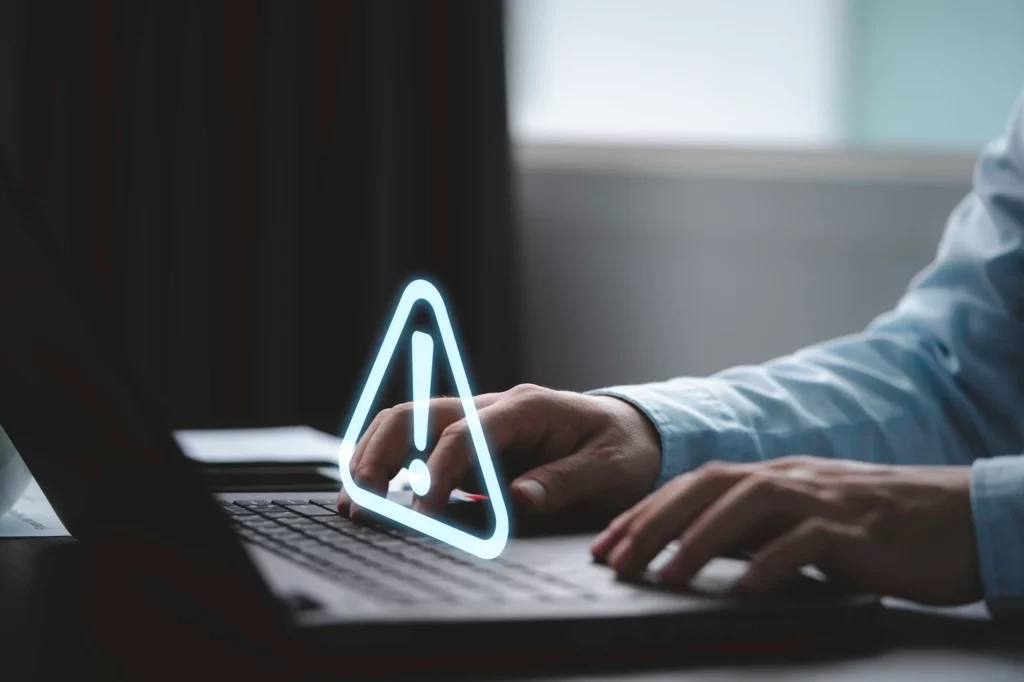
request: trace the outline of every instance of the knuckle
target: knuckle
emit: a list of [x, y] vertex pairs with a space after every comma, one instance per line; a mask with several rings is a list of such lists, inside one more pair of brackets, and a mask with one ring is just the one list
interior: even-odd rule
[[691, 472], [678, 475], [669, 482], [665, 487], [671, 489], [673, 494], [679, 493], [688, 487], [696, 474], [696, 472]]
[[515, 386], [507, 392], [510, 394], [519, 396], [526, 395], [528, 396], [543, 392], [544, 389], [536, 384], [528, 383], [523, 383]]
[[548, 388], [533, 384], [519, 384], [508, 392], [509, 397], [514, 399], [522, 405], [533, 405], [542, 402], [549, 403], [558, 392]]
[[755, 495], [763, 495], [770, 494], [776, 491], [777, 487], [776, 481], [773, 477], [762, 472], [753, 472], [747, 478], [743, 484], [747, 493]]
[[830, 507], [844, 509], [848, 506], [846, 497], [840, 490], [830, 487], [826, 487], [816, 491], [815, 495], [820, 502]]
[[624, 539], [629, 539], [634, 545], [642, 543], [644, 538], [646, 526], [644, 515], [641, 514], [634, 517], [627, 525], [623, 533]]
[[369, 441], [366, 436], [373, 430], [380, 432], [385, 432], [390, 428], [392, 423], [389, 418], [392, 413], [392, 408], [385, 408], [378, 413], [367, 427], [363, 431], [359, 437], [358, 446], [365, 448]]
[[727, 463], [719, 461], [710, 461], [700, 466], [695, 473], [702, 478], [710, 480], [721, 480], [731, 474], [731, 466]]
[[395, 406], [390, 409], [390, 413], [397, 419], [402, 419], [407, 417], [413, 413], [414, 407], [413, 402], [406, 402]]
[[826, 519], [819, 517], [813, 517], [806, 522], [804, 528], [804, 534], [806, 539], [810, 541], [822, 541], [828, 538], [832, 531], [832, 524]]
[[358, 463], [352, 473], [353, 479], [359, 483], [364, 483], [373, 479], [377, 468], [372, 461], [367, 458]]
[[806, 521], [804, 528], [808, 534], [814, 534], [822, 532], [826, 529], [826, 523], [824, 519], [819, 517], [812, 517]]
[[469, 427], [468, 423], [464, 418], [447, 426], [442, 432], [441, 439], [447, 441], [463, 441], [469, 436]]
[[384, 408], [377, 413], [374, 418], [370, 424], [371, 427], [375, 425], [381, 425], [387, 421], [391, 412], [391, 408]]
[[804, 466], [813, 464], [816, 458], [809, 455], [804, 455], [789, 455], [782, 458], [779, 461], [786, 464]]

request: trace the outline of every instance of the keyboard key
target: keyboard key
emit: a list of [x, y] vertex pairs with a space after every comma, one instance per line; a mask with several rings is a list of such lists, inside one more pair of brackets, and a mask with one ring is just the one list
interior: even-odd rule
[[304, 517], [290, 517], [282, 518], [274, 517], [273, 521], [292, 528], [297, 528], [320, 529], [324, 527], [320, 524], [316, 523], [314, 520]]
[[253, 510], [249, 508], [233, 505], [224, 505], [222, 508], [225, 513], [230, 516], [251, 516], [255, 514]]
[[300, 504], [298, 505], [285, 505], [286, 509], [293, 512], [307, 517], [318, 516], [337, 516], [337, 511], [320, 506], [309, 504]]
[[341, 536], [336, 530], [319, 526], [305, 531], [305, 534], [320, 540], [327, 540]]
[[596, 598], [595, 593], [548, 573], [501, 559], [482, 561], [465, 555], [431, 538], [405, 530], [356, 524], [328, 510], [321, 513], [320, 506], [304, 502], [293, 506], [312, 515], [301, 514], [284, 507], [259, 504], [247, 508], [258, 513], [231, 517], [243, 539], [266, 547], [311, 569], [381, 600], [396, 603], [409, 603], [426, 600], [486, 602]]
[[259, 507], [261, 508], [254, 508], [256, 512], [266, 517], [278, 519], [295, 518], [300, 518], [299, 515], [282, 508], [273, 507], [267, 508]]
[[234, 520], [245, 527], [262, 531], [279, 529], [284, 527], [276, 523], [272, 519], [268, 519], [258, 516], [254, 517], [236, 517]]

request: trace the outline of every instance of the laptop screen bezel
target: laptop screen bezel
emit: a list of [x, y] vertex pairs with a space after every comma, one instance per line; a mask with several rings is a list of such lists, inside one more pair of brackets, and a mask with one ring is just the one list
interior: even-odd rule
[[244, 631], [261, 641], [277, 640], [288, 630], [280, 608], [229, 525], [199, 466], [183, 455], [151, 399], [132, 385], [128, 371], [119, 363], [120, 348], [109, 333], [111, 322], [90, 282], [72, 258], [60, 253], [27, 197], [0, 162], [0, 422], [64, 524], [83, 545], [102, 548], [111, 564], [155, 587], [168, 604], [184, 600], [199, 609], [197, 620], [216, 625], [217, 632]]

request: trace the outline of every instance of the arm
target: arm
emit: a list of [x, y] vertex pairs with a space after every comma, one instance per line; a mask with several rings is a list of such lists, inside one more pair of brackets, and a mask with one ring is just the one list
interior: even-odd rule
[[598, 391], [627, 400], [646, 414], [658, 430], [663, 444], [660, 484], [709, 460], [754, 461], [801, 453], [893, 464], [972, 465], [971, 499], [984, 591], [994, 611], [1024, 606], [1024, 457], [991, 457], [1024, 451], [1024, 100], [1020, 100], [1005, 138], [989, 146], [978, 161], [972, 193], [953, 212], [935, 262], [917, 277], [895, 310], [872, 323], [864, 333], [816, 346], [760, 366], [734, 368], [707, 379], [682, 378], [666, 382]]
[[991, 147], [979, 162], [975, 191], [954, 211], [936, 261], [917, 278], [897, 309], [874, 322], [865, 332], [810, 348], [759, 366], [733, 368], [706, 379], [681, 378], [664, 382], [596, 391], [625, 399], [644, 411], [661, 433], [663, 449], [662, 482], [711, 458], [747, 462], [809, 451], [832, 457], [889, 463], [968, 464], [977, 457], [1024, 450], [1024, 165], [1018, 131], [1016, 157], [1011, 157], [1005, 144]]
[[[661, 495], [679, 493], [684, 506], [715, 501], [715, 486], [758, 471], [757, 484], [777, 468], [803, 478], [802, 460], [779, 459], [789, 453], [823, 454], [844, 471], [854, 465], [837, 459], [865, 459], [883, 463], [968, 465], [976, 458], [1021, 450], [1024, 403], [1024, 169], [1020, 129], [1014, 128], [1005, 141], [990, 148], [979, 162], [974, 193], [953, 214], [936, 262], [916, 280], [897, 310], [875, 322], [865, 333], [816, 347], [759, 367], [736, 368], [707, 379], [686, 379], [599, 391], [606, 395], [584, 395], [527, 385], [475, 398], [480, 423], [505, 475], [518, 512], [541, 519], [576, 514], [592, 516], [627, 510], [598, 540], [599, 554], [633, 565], [609, 551], [624, 531], [623, 519]], [[874, 465], [893, 477], [891, 489], [915, 493], [885, 496], [909, 504], [915, 515], [888, 514], [903, 529], [896, 536], [918, 538], [937, 556], [961, 559], [951, 583], [967, 589], [951, 591], [931, 580], [934, 591], [923, 595], [886, 582], [898, 594], [940, 599], [978, 598], [970, 576], [980, 568], [991, 605], [1010, 608], [1024, 599], [1024, 541], [1020, 534], [1024, 523], [1024, 458], [997, 458], [966, 466], [924, 472]], [[414, 510], [429, 514], [441, 514], [454, 487], [472, 482], [477, 458], [459, 399], [434, 398], [430, 410], [430, 491], [414, 501]], [[362, 435], [348, 465], [359, 487], [383, 492], [409, 457], [413, 403], [382, 410]], [[884, 558], [885, 577], [918, 574], [892, 568], [905, 559], [921, 563], [921, 554], [902, 544], [886, 557], [864, 545], [865, 530], [841, 528], [861, 559]], [[836, 529], [816, 521], [797, 540], [828, 549]], [[825, 498], [855, 497], [868, 505], [881, 494], [869, 480], [839, 495], [833, 489]], [[657, 485], [713, 459], [762, 463], [724, 465], [680, 478], [641, 501]], [[341, 493], [338, 504], [358, 520], [366, 513]], [[711, 496], [689, 494], [693, 481], [712, 484]], [[804, 479], [797, 488], [812, 505], [821, 501]], [[832, 510], [841, 522], [853, 507], [841, 506]], [[953, 524], [925, 511], [953, 512]], [[735, 505], [741, 498], [723, 494], [721, 505]], [[753, 484], [736, 493], [773, 491]], [[648, 549], [655, 551], [671, 538], [662, 535]], [[671, 524], [688, 523], [686, 514], [669, 519]], [[820, 459], [803, 468], [823, 472]], [[854, 467], [853, 478], [863, 479], [864, 470]], [[741, 507], [762, 516], [758, 505]], [[710, 533], [720, 543], [727, 533]]]

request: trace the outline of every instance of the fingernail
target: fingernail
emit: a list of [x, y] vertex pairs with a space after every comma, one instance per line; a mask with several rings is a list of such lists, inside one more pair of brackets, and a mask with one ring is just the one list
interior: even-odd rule
[[520, 481], [516, 486], [520, 493], [526, 497], [534, 506], [539, 507], [543, 506], [547, 498], [547, 492], [542, 484], [535, 480], [529, 479], [524, 481]]
[[609, 557], [608, 564], [617, 571], [624, 569], [631, 562], [633, 551], [633, 543], [631, 538], [628, 537], [619, 542]]

